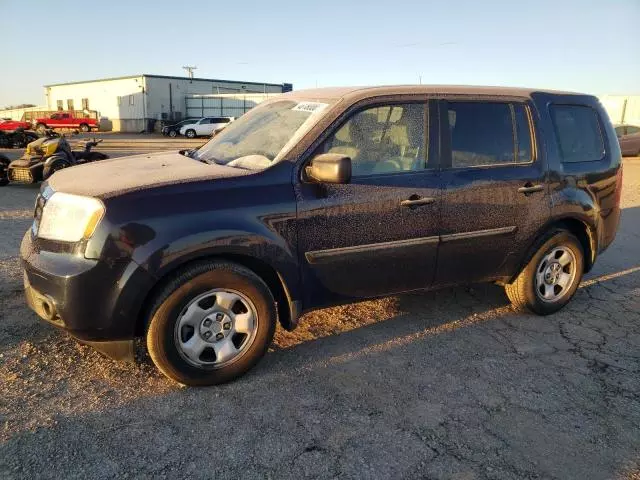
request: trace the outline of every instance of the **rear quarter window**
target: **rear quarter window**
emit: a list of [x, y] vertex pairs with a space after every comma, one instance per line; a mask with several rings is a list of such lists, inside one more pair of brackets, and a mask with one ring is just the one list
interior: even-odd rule
[[605, 153], [604, 143], [596, 111], [592, 107], [575, 105], [552, 105], [550, 110], [562, 162], [569, 163], [596, 161], [601, 160]]

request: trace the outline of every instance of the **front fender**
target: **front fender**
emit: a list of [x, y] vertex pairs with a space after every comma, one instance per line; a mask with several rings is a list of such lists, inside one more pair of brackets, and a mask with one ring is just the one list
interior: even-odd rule
[[54, 154], [45, 160], [44, 165], [45, 168], [47, 168], [54, 164], [54, 163], [59, 162], [66, 164], [66, 167], [71, 166], [71, 162], [66, 158], [66, 156], [58, 154]]
[[151, 248], [141, 248], [135, 251], [132, 258], [137, 263], [147, 270], [150, 274], [159, 279], [184, 264], [198, 259], [215, 256], [236, 255], [254, 258], [268, 265], [281, 275], [289, 288], [293, 288], [298, 282], [298, 271], [295, 253], [291, 251], [285, 243], [272, 237], [247, 231], [231, 230], [217, 230], [188, 235]]

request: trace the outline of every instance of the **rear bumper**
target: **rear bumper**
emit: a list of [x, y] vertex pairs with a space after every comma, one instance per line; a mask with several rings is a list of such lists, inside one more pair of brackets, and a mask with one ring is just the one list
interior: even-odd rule
[[25, 234], [21, 247], [21, 259], [24, 272], [25, 297], [28, 304], [42, 319], [66, 331], [79, 340], [88, 343], [111, 356], [130, 357], [138, 315], [144, 299], [142, 292], [148, 292], [155, 281], [145, 270], [130, 260], [111, 262], [87, 259], [71, 254], [38, 251], [34, 248], [30, 231]]

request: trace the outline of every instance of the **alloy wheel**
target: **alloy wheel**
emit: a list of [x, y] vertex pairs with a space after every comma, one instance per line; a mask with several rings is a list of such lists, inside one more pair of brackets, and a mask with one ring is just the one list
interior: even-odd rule
[[577, 268], [576, 269], [577, 261], [574, 252], [568, 247], [561, 246], [554, 248], [546, 255], [541, 260], [536, 270], [535, 288], [537, 296], [544, 302], [552, 303], [557, 302], [564, 298], [569, 293], [576, 278]]
[[176, 324], [174, 336], [176, 346], [179, 353], [188, 363], [199, 368], [219, 368], [234, 361], [246, 351], [253, 341], [257, 331], [258, 319], [255, 306], [251, 300], [240, 292], [228, 289], [214, 289], [202, 294], [191, 300], [181, 313]]

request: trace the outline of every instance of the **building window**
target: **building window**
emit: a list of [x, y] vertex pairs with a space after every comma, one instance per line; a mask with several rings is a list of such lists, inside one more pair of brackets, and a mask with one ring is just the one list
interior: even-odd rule
[[84, 110], [88, 110], [89, 108], [89, 99], [87, 98], [83, 98], [82, 101], [82, 109]]
[[62, 100], [57, 100], [57, 109], [58, 111], [62, 111], [64, 109], [63, 102]]
[[74, 103], [72, 99], [67, 99], [67, 110], [72, 111], [74, 110]]
[[129, 105], [132, 106], [134, 105], [134, 95], [132, 94], [130, 95], [129, 96]]

